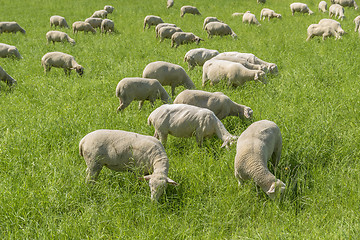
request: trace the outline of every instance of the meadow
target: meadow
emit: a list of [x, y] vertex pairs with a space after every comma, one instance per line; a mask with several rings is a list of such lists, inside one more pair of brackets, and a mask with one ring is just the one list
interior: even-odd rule
[[[0, 36], [0, 42], [16, 46], [24, 59], [0, 59], [0, 66], [19, 82], [12, 90], [1, 81], [0, 88], [0, 239], [357, 239], [360, 234], [360, 163], [360, 114], [359, 81], [360, 37], [354, 30], [353, 20], [360, 11], [345, 7], [345, 20], [340, 23], [347, 33], [341, 40], [315, 38], [309, 42], [305, 42], [307, 26], [329, 16], [317, 10], [318, 1], [310, 0], [304, 1], [315, 14], [311, 15], [296, 14], [292, 17], [289, 6], [292, 0], [269, 0], [262, 6], [254, 0], [185, 1], [175, 0], [174, 8], [166, 9], [166, 1], [147, 1], [101, 0], [95, 1], [14, 0], [1, 2], [0, 21], [17, 21], [26, 31], [26, 35], [5, 33]], [[85, 185], [85, 162], [79, 155], [78, 144], [84, 135], [98, 129], [119, 129], [152, 136], [155, 130], [146, 124], [147, 116], [162, 103], [158, 100], [153, 108], [147, 101], [139, 111], [135, 101], [121, 113], [115, 113], [120, 101], [115, 96], [116, 85], [123, 77], [140, 77], [145, 66], [149, 63], [158, 60], [171, 62], [183, 66], [199, 90], [223, 92], [234, 101], [253, 108], [254, 118], [250, 121], [243, 121], [235, 117], [227, 117], [223, 122], [228, 131], [239, 136], [252, 122], [264, 119], [274, 121], [281, 130], [283, 141], [282, 157], [274, 175], [288, 186], [282, 200], [272, 201], [250, 181], [239, 187], [234, 176], [235, 145], [229, 150], [220, 148], [222, 142], [216, 137], [205, 140], [202, 149], [197, 146], [195, 138], [181, 139], [169, 136], [166, 150], [170, 161], [169, 177], [181, 185], [168, 187], [158, 203], [151, 202], [149, 185], [139, 179], [140, 173], [114, 172], [104, 168], [95, 187]], [[266, 61], [276, 63], [279, 69], [279, 75], [268, 75], [268, 84], [249, 82], [239, 88], [229, 88], [224, 84], [201, 87], [202, 67], [189, 71], [183, 59], [186, 52], [197, 47], [227, 51], [249, 52]], [[45, 33], [50, 30], [49, 19], [51, 15], [60, 15], [66, 18], [68, 24], [85, 19], [106, 5], [112, 5], [116, 10], [108, 17], [115, 22], [116, 34], [73, 34], [71, 29], [61, 29], [75, 39], [77, 45], [63, 44], [46, 44]], [[159, 15], [165, 22], [174, 23], [185, 31], [192, 32], [204, 39], [199, 46], [193, 44], [171, 48], [169, 39], [161, 43], [155, 38], [154, 28], [143, 30], [143, 20], [146, 15]], [[52, 51], [60, 51], [73, 55], [86, 70], [82, 78], [73, 71], [70, 77], [65, 76], [63, 70], [53, 68], [46, 76], [40, 63], [42, 55]], [[206, 16], [215, 16], [229, 25], [238, 36], [238, 41], [226, 36], [208, 39], [201, 26]], [[258, 17], [263, 7], [271, 8], [284, 17], [280, 20], [263, 21], [260, 27], [242, 24], [241, 18], [232, 18], [231, 13], [250, 11]], [[184, 4], [198, 7], [203, 16], [186, 15], [180, 19], [180, 8]], [[179, 86], [175, 94], [185, 89]]]

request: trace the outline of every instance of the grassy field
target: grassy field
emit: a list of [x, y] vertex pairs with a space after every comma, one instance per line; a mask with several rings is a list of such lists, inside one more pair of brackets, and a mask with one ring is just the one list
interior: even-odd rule
[[[360, 69], [357, 63], [360, 58], [359, 35], [355, 33], [353, 20], [360, 12], [350, 8], [345, 9], [346, 19], [340, 23], [348, 34], [339, 40], [315, 38], [309, 42], [305, 42], [307, 26], [329, 16], [316, 10], [318, 1], [310, 0], [306, 2], [315, 15], [291, 14], [289, 7], [291, 0], [268, 0], [265, 5], [258, 5], [255, 0], [190, 1], [176, 0], [173, 8], [166, 10], [166, 1], [112, 0], [84, 1], [39, 1], [14, 0], [1, 3], [0, 21], [16, 21], [26, 30], [26, 34], [0, 34], [0, 42], [17, 46], [24, 60], [0, 59], [0, 66], [18, 81], [17, 87], [10, 89], [1, 81], [0, 91], [0, 239], [358, 239], [360, 232], [360, 187], [360, 140], [359, 113]], [[115, 95], [116, 84], [124, 77], [140, 77], [145, 66], [152, 61], [168, 61], [184, 67], [199, 90], [201, 86], [202, 67], [189, 72], [183, 58], [187, 51], [198, 46], [187, 45], [172, 49], [169, 40], [159, 43], [153, 29], [143, 31], [143, 18], [150, 14], [161, 16], [165, 22], [175, 23], [185, 31], [192, 32], [205, 39], [198, 47], [228, 51], [250, 52], [264, 60], [278, 64], [279, 75], [268, 75], [268, 84], [249, 82], [239, 88], [228, 88], [223, 84], [202, 88], [207, 91], [222, 91], [233, 100], [254, 109], [254, 121], [265, 119], [273, 121], [281, 128], [284, 150], [275, 176], [287, 184], [283, 201], [272, 201], [250, 181], [239, 189], [234, 175], [233, 164], [236, 151], [235, 146], [228, 150], [220, 148], [222, 142], [214, 137], [205, 141], [204, 147], [198, 148], [195, 138], [181, 139], [169, 136], [166, 150], [170, 160], [169, 177], [181, 184], [177, 187], [169, 186], [157, 205], [150, 201], [150, 191], [147, 183], [138, 180], [139, 174], [116, 172], [103, 168], [97, 185], [90, 187], [84, 183], [86, 166], [78, 151], [78, 143], [83, 136], [97, 129], [119, 129], [153, 136], [154, 129], [146, 124], [147, 117], [154, 109], [147, 101], [140, 112], [135, 101], [121, 113], [116, 113], [119, 102]], [[72, 29], [63, 30], [76, 40], [77, 45], [64, 44], [46, 45], [45, 33], [50, 30], [49, 19], [52, 15], [63, 15], [69, 24], [86, 18], [107, 4], [114, 6], [116, 11], [109, 16], [115, 23], [117, 32], [111, 35], [72, 33]], [[49, 51], [60, 51], [73, 55], [85, 69], [84, 77], [79, 77], [73, 72], [70, 77], [64, 76], [63, 70], [54, 68], [46, 76], [40, 63], [41, 57]], [[236, 41], [228, 37], [208, 39], [202, 28], [203, 18], [214, 15], [228, 24], [239, 37]], [[231, 18], [232, 13], [250, 10], [258, 17], [263, 6], [270, 8], [283, 15], [283, 20], [264, 21], [260, 27], [243, 25], [240, 18]], [[239, 135], [251, 124], [230, 116], [222, 122], [232, 134]], [[179, 8], [184, 5], [196, 5], [203, 16], [186, 15], [181, 19]], [[177, 94], [185, 88], [178, 87]]]

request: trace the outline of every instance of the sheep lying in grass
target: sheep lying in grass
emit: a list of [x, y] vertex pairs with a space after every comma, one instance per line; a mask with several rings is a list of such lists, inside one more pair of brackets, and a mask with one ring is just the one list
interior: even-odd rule
[[57, 42], [61, 42], [64, 43], [66, 41], [73, 45], [75, 45], [75, 43], [74, 39], [70, 38], [66, 33], [59, 31], [50, 31], [46, 33], [47, 44], [48, 43], [53, 42], [54, 45], [56, 41]]
[[17, 22], [0, 22], [0, 34], [2, 34], [4, 32], [8, 33], [12, 33], [21, 32], [23, 34], [27, 33], [26, 32]]
[[331, 0], [331, 3], [334, 4], [339, 4], [343, 6], [344, 7], [354, 7], [355, 11], [356, 10], [358, 9], [358, 5], [356, 4], [355, 0]]
[[338, 21], [331, 19], [321, 19], [318, 24], [320, 24], [322, 25], [331, 27], [339, 36], [337, 37], [339, 38], [343, 35], [347, 33], [342, 29], [341, 25]]
[[87, 18], [85, 21], [85, 22], [90, 24], [94, 29], [97, 28], [101, 29], [99, 28], [101, 28], [101, 24], [103, 20], [102, 18]]
[[181, 14], [180, 12], [180, 17], [182, 17], [186, 14], [201, 15], [201, 14], [197, 8], [193, 6], [182, 6], [180, 10]]
[[107, 18], [108, 12], [105, 10], [97, 10], [99, 11], [95, 11], [92, 15], [91, 18], [103, 18], [103, 19]]
[[149, 181], [151, 193], [151, 200], [158, 200], [163, 193], [167, 184], [179, 185], [168, 177], [169, 160], [166, 154], [165, 150], [160, 141], [150, 136], [141, 135], [136, 133], [117, 130], [97, 130], [86, 135], [79, 143], [79, 153], [85, 160], [87, 166], [86, 173], [87, 171], [86, 182], [89, 183], [96, 181], [101, 170], [105, 166], [114, 171], [140, 170], [145, 174], [153, 173], [144, 177], [144, 179]]
[[162, 42], [165, 38], [170, 39], [171, 39], [172, 35], [176, 32], [182, 32], [182, 30], [178, 27], [174, 27], [167, 26], [163, 27], [159, 29], [157, 37], [160, 37], [160, 42]]
[[88, 23], [80, 21], [79, 21], [72, 23], [73, 33], [77, 33], [79, 31], [83, 31], [85, 33], [89, 32], [89, 31], [95, 34], [96, 32], [96, 30]]
[[257, 19], [255, 15], [248, 11], [244, 13], [243, 16], [242, 21], [243, 23], [254, 24], [259, 26], [261, 25]]
[[265, 20], [266, 16], [268, 18], [268, 22], [271, 18], [277, 18], [281, 19], [283, 15], [275, 13], [275, 11], [268, 8], [263, 8], [261, 11], [260, 16], [260, 20]]
[[51, 67], [62, 68], [64, 69], [65, 75], [70, 75], [71, 71], [71, 70], [75, 69], [76, 72], [81, 76], [82, 76], [84, 72], [84, 68], [76, 62], [74, 57], [68, 54], [67, 54], [60, 52], [49, 52], [44, 55], [41, 60], [41, 63], [44, 68], [44, 70], [45, 74], [51, 70]]
[[221, 92], [214, 92], [214, 93], [198, 90], [184, 90], [174, 99], [174, 104], [186, 104], [208, 109], [214, 112], [214, 113], [219, 120], [221, 120], [228, 116], [234, 116], [238, 117], [243, 120], [247, 119], [251, 119], [253, 115], [253, 110], [249, 107], [234, 102], [227, 96]]
[[144, 23], [143, 30], [145, 30], [147, 24], [148, 28], [148, 30], [151, 26], [155, 26], [161, 23], [164, 23], [162, 19], [159, 16], [149, 15], [144, 18]]
[[184, 138], [191, 137], [195, 135], [198, 145], [201, 146], [203, 142], [203, 137], [210, 137], [215, 134], [223, 141], [222, 147], [228, 147], [238, 138], [229, 133], [221, 122], [211, 110], [190, 105], [184, 104], [165, 104], [154, 110], [148, 117], [148, 125], [153, 125], [155, 129], [155, 133], [154, 136], [160, 140], [165, 147], [168, 134], [178, 137]]
[[204, 29], [208, 34], [208, 38], [210, 38], [215, 35], [223, 37], [222, 36], [230, 35], [235, 39], [237, 39], [237, 36], [233, 31], [227, 24], [219, 22], [211, 22], [207, 24], [206, 25]]
[[173, 6], [174, 4], [174, 0], [167, 0], [167, 8], [169, 8]]
[[303, 3], [295, 2], [297, 3], [294, 3], [290, 4], [290, 8], [293, 16], [295, 12], [304, 13], [308, 13], [309, 15], [313, 14], [313, 10], [312, 12], [307, 5]]
[[13, 78], [7, 73], [6, 72], [0, 65], [0, 80], [4, 82], [9, 86], [11, 86], [18, 83], [17, 82], [14, 78]]
[[240, 186], [245, 180], [253, 180], [272, 200], [280, 196], [285, 190], [286, 185], [280, 180], [278, 179], [268, 170], [267, 163], [270, 157], [275, 168], [280, 159], [282, 147], [282, 139], [280, 130], [275, 123], [267, 120], [261, 120], [252, 124], [242, 133], [238, 139], [235, 159], [234, 163], [235, 175]]
[[325, 37], [335, 36], [335, 40], [336, 39], [340, 38], [340, 35], [331, 27], [327, 25], [317, 24], [312, 24], [308, 27], [307, 32], [307, 37], [306, 41], [308, 41], [315, 36], [322, 36], [322, 39], [324, 40], [327, 38]]
[[336, 17], [334, 18], [339, 17], [337, 18], [343, 20], [345, 17], [344, 13], [344, 9], [341, 5], [337, 4], [334, 4], [329, 7], [329, 15], [330, 17], [334, 16]]
[[197, 49], [192, 49], [190, 50], [185, 54], [184, 61], [188, 63], [188, 67], [190, 71], [191, 70], [196, 66], [203, 66], [204, 63], [214, 57], [220, 53], [216, 50], [212, 50], [203, 48], [195, 48]]
[[266, 65], [262, 64], [255, 64], [248, 62], [247, 58], [244, 58], [242, 54], [243, 53], [235, 52], [223, 52], [214, 57], [213, 59], [220, 60], [224, 60], [232, 62], [240, 63], [241, 64], [245, 67], [252, 70], [259, 70], [268, 71], [268, 69]]
[[321, 11], [325, 13], [327, 12], [327, 5], [326, 1], [321, 1], [318, 6], [319, 11]]
[[187, 44], [195, 42], [197, 44], [199, 44], [200, 41], [205, 41], [191, 32], [176, 32], [172, 35], [171, 40], [171, 46], [172, 48], [175, 44], [176, 49], [179, 45]]
[[155, 79], [145, 78], [140, 78], [134, 77], [136, 78], [125, 78], [121, 80], [118, 84], [116, 88], [116, 95], [120, 101], [120, 105], [117, 109], [118, 112], [124, 109], [134, 100], [139, 100], [139, 109], [141, 109], [145, 100], [149, 100], [153, 106], [155, 100], [160, 98], [164, 103], [170, 103], [171, 99], [170, 97], [159, 81]]
[[354, 29], [355, 32], [358, 31], [360, 24], [360, 16], [357, 16], [353, 21], [355, 24], [355, 31]]
[[17, 48], [14, 46], [2, 43], [0, 43], [0, 57], [2, 58], [13, 57], [18, 59], [22, 59], [23, 58], [20, 54]]
[[172, 94], [173, 98], [175, 94], [175, 88], [181, 85], [189, 89], [195, 89], [195, 84], [193, 83], [188, 75], [182, 67], [178, 65], [166, 62], [161, 61], [157, 61], [148, 64], [145, 68], [142, 75], [143, 78], [149, 78], [156, 79], [160, 82], [162, 86], [171, 86]]
[[114, 22], [113, 21], [108, 19], [104, 19], [101, 24], [101, 32], [107, 34], [105, 33], [109, 32], [113, 33], [115, 30], [114, 26]]
[[222, 24], [222, 21], [221, 21], [215, 17], [207, 17], [204, 19], [203, 28], [204, 30], [205, 28], [205, 27], [208, 23], [213, 22], [221, 22]]
[[66, 28], [70, 28], [69, 27], [64, 17], [56, 15], [50, 17], [50, 27], [54, 26], [56, 28], [58, 25], [61, 29], [62, 27]]
[[113, 12], [115, 8], [114, 7], [110, 5], [106, 5], [105, 7], [104, 5], [104, 10], [109, 13], [112, 13]]

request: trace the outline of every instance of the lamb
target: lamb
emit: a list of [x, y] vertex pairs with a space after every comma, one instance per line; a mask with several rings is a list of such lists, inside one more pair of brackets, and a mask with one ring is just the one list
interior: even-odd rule
[[244, 181], [252, 179], [271, 199], [275, 199], [284, 193], [286, 185], [280, 180], [278, 179], [268, 170], [267, 163], [270, 158], [272, 163], [276, 168], [281, 156], [282, 144], [282, 139], [280, 129], [274, 122], [267, 120], [262, 120], [253, 123], [241, 134], [237, 141], [236, 154], [234, 164], [235, 176], [240, 186]]
[[187, 44], [195, 42], [197, 44], [199, 44], [200, 41], [204, 41], [204, 40], [190, 32], [176, 32], [172, 35], [171, 40], [171, 46], [172, 48], [175, 44], [176, 49], [179, 45]]
[[360, 24], [360, 16], [358, 16], [353, 20], [355, 24], [355, 32], [358, 31]]
[[104, 10], [109, 13], [112, 13], [113, 12], [115, 8], [114, 7], [110, 5], [106, 5], [105, 7], [104, 5]]
[[178, 27], [171, 27], [165, 26], [167, 27], [162, 27], [158, 32], [157, 38], [158, 37], [160, 37], [160, 42], [161, 42], [166, 38], [171, 39], [172, 35], [176, 32], [182, 32], [182, 30]]
[[101, 28], [101, 24], [103, 20], [102, 18], [87, 18], [85, 21], [85, 22], [90, 24], [94, 29], [97, 28], [101, 29], [99, 28]]
[[310, 15], [313, 14], [313, 11], [310, 10], [307, 5], [303, 3], [296, 2], [291, 4], [290, 3], [290, 8], [293, 16], [294, 14], [294, 12], [307, 13]]
[[69, 35], [65, 33], [60, 31], [50, 31], [46, 33], [46, 38], [48, 43], [53, 42], [54, 45], [56, 41], [57, 42], [61, 42], [64, 43], [66, 41], [73, 45], [77, 44], [76, 43], [73, 39], [68, 36]]
[[167, 0], [167, 8], [169, 8], [173, 6], [174, 4], [174, 0]]
[[0, 22], [0, 34], [4, 33], [3, 32], [11, 33], [22, 32], [20, 33], [24, 34], [27, 32], [16, 22]]
[[73, 33], [77, 33], [79, 31], [84, 31], [84, 33], [86, 33], [90, 31], [94, 34], [96, 33], [96, 30], [88, 23], [80, 21], [76, 21], [78, 22], [74, 22], [72, 26], [73, 30]]
[[207, 17], [204, 19], [203, 28], [204, 30], [205, 28], [205, 27], [208, 23], [213, 22], [219, 22], [224, 23], [215, 17]]
[[358, 9], [358, 5], [356, 4], [355, 0], [331, 0], [331, 3], [334, 4], [339, 4], [343, 6], [344, 7], [354, 7], [355, 11], [356, 10]]
[[17, 48], [14, 46], [2, 43], [0, 43], [0, 56], [1, 58], [14, 57], [18, 59], [22, 59], [23, 58], [20, 54]]
[[332, 4], [329, 8], [329, 15], [330, 17], [334, 16], [339, 18], [337, 19], [339, 19], [343, 20], [345, 17], [344, 13], [344, 9], [341, 5], [337, 4]]
[[164, 23], [162, 19], [159, 16], [149, 15], [144, 18], [144, 25], [143, 30], [145, 30], [146, 25], [148, 25], [148, 29], [152, 26], [154, 25], [155, 26], [161, 23]]
[[318, 6], [319, 11], [321, 11], [325, 13], [327, 12], [327, 5], [326, 1], [321, 1]]
[[231, 36], [235, 39], [237, 39], [237, 36], [233, 31], [227, 24], [219, 22], [211, 22], [207, 24], [206, 23], [205, 30], [208, 34], [208, 38], [210, 38], [215, 35], [222, 36], [230, 35]]
[[197, 49], [192, 49], [190, 50], [185, 54], [184, 61], [188, 63], [188, 67], [190, 71], [191, 70], [196, 66], [203, 66], [204, 63], [214, 57], [218, 55], [220, 53], [216, 50], [212, 50], [203, 48], [195, 48]]
[[95, 11], [92, 15], [91, 18], [103, 18], [103, 19], [107, 18], [108, 12], [105, 10], [97, 10], [99, 11]]
[[275, 11], [267, 8], [263, 8], [261, 11], [260, 16], [260, 20], [265, 20], [266, 16], [268, 18], [268, 22], [271, 18], [277, 18], [281, 19], [283, 15], [275, 13]]
[[255, 64], [248, 62], [247, 58], [244, 58], [242, 54], [243, 53], [235, 52], [223, 52], [214, 57], [213, 59], [220, 60], [224, 60], [232, 62], [240, 63], [241, 64], [245, 67], [252, 70], [259, 70], [268, 71], [268, 68], [263, 64]]
[[181, 14], [180, 12], [180, 17], [183, 17], [186, 13], [196, 15], [201, 15], [201, 14], [197, 8], [193, 6], [182, 6], [180, 10]]
[[65, 73], [65, 75], [69, 75], [70, 77], [71, 70], [75, 69], [77, 73], [81, 76], [82, 76], [84, 72], [84, 68], [76, 62], [74, 57], [68, 54], [67, 54], [60, 52], [48, 52], [42, 57], [41, 62], [41, 63], [44, 68], [44, 70], [45, 74], [51, 70], [51, 67], [63, 68]]
[[167, 92], [162, 86], [159, 81], [155, 79], [145, 78], [140, 78], [134, 77], [136, 78], [123, 78], [118, 84], [116, 88], [116, 95], [120, 101], [120, 105], [117, 109], [118, 112], [124, 109], [134, 100], [139, 100], [139, 109], [141, 109], [145, 100], [149, 100], [153, 106], [155, 100], [160, 98], [164, 103], [170, 103], [171, 99]]
[[14, 84], [16, 85], [17, 83], [18, 82], [7, 73], [6, 72], [0, 65], [0, 80], [4, 82], [9, 86], [13, 86]]
[[58, 25], [61, 29], [62, 27], [66, 28], [70, 28], [69, 27], [64, 17], [56, 15], [50, 17], [50, 27], [54, 26], [56, 28]]
[[184, 90], [174, 99], [174, 104], [186, 104], [208, 109], [214, 112], [214, 113], [219, 120], [221, 120], [228, 116], [234, 116], [238, 117], [243, 120], [247, 119], [251, 119], [253, 115], [253, 110], [249, 107], [234, 102], [227, 96], [221, 92], [214, 92], [214, 93], [198, 90]]
[[165, 150], [160, 141], [153, 137], [120, 130], [109, 130], [103, 129], [91, 132], [81, 139], [79, 146], [79, 153], [85, 160], [87, 166], [86, 173], [87, 171], [86, 182], [91, 183], [96, 181], [101, 170], [105, 166], [114, 171], [127, 171], [137, 169], [141, 170], [145, 174], [153, 173], [142, 177], [149, 182], [151, 193], [151, 200], [158, 201], [165, 189], [167, 184], [179, 185], [168, 177], [169, 160], [166, 154]]
[[255, 24], [259, 26], [261, 25], [257, 19], [255, 15], [248, 11], [243, 14], [242, 22], [244, 23]]
[[108, 19], [104, 19], [101, 24], [101, 32], [107, 34], [105, 33], [109, 32], [113, 33], [115, 29], [114, 28], [114, 23], [113, 21]]
[[160, 23], [158, 24], [157, 24], [155, 28], [156, 35], [158, 38], [158, 33], [161, 28], [164, 27], [178, 27], [174, 24], [166, 23]]
[[315, 36], [322, 36], [322, 38], [324, 41], [326, 37], [335, 36], [335, 40], [336, 39], [340, 38], [340, 36], [332, 27], [328, 25], [316, 24], [312, 24], [308, 27], [307, 32], [307, 37], [306, 41], [308, 41]]
[[205, 137], [210, 137], [215, 134], [223, 141], [222, 147], [228, 147], [238, 138], [230, 134], [219, 119], [215, 115], [211, 110], [190, 105], [184, 104], [165, 104], [154, 110], [148, 117], [148, 125], [153, 125], [155, 129], [154, 137], [159, 138], [165, 148], [168, 134], [178, 137], [184, 138], [196, 136], [196, 140], [199, 146], [202, 146], [204, 136]]
[[182, 67], [178, 65], [167, 62], [160, 61], [156, 61], [148, 64], [145, 68], [142, 75], [143, 78], [149, 78], [156, 79], [160, 82], [162, 86], [171, 86], [172, 94], [173, 98], [175, 94], [175, 88], [181, 85], [188, 89], [195, 89], [195, 84], [193, 83], [188, 75]]

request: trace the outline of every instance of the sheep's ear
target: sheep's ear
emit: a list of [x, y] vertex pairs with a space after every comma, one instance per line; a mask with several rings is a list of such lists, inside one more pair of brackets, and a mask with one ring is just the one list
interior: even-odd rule
[[175, 185], [180, 185], [173, 180], [167, 177], [167, 179], [166, 180], [168, 184], [171, 184], [177, 186]]
[[143, 178], [140, 177], [139, 179], [142, 179], [148, 181], [151, 179], [152, 175], [147, 175], [145, 176], [141, 177]]

